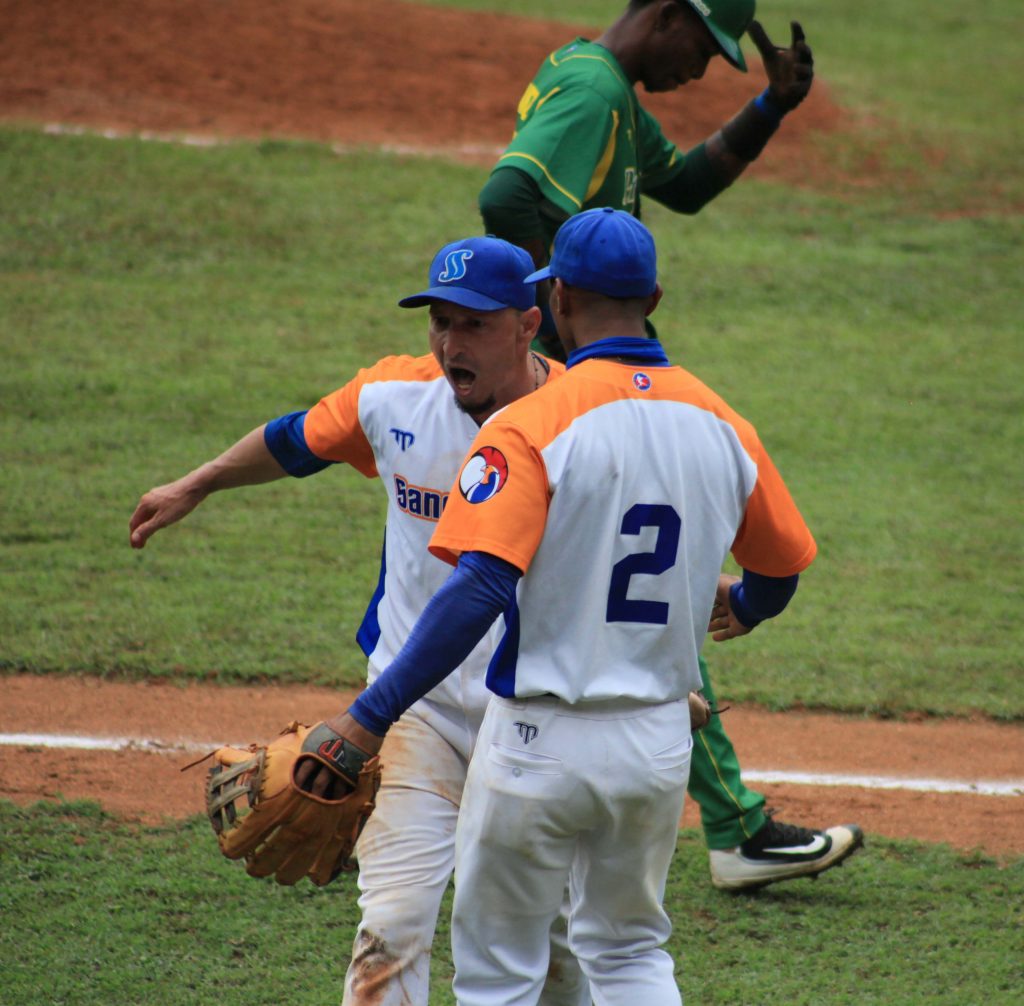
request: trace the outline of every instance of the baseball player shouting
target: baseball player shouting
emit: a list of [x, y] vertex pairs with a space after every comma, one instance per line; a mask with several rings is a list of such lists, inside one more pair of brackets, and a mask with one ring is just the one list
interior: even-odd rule
[[[213, 491], [314, 474], [335, 463], [347, 463], [366, 476], [379, 478], [389, 498], [380, 580], [358, 634], [372, 681], [394, 658], [428, 600], [449, 576], [450, 566], [428, 554], [428, 542], [479, 424], [501, 407], [541, 386], [565, 368], [529, 351], [539, 320], [532, 289], [523, 282], [534, 266], [523, 250], [493, 238], [470, 238], [442, 248], [430, 266], [430, 288], [422, 295], [402, 302], [406, 308], [429, 304], [429, 354], [418, 358], [394, 356], [383, 359], [308, 410], [285, 415], [255, 429], [218, 457], [174, 482], [143, 494], [130, 521], [130, 545], [141, 549], [156, 531], [183, 518]], [[361, 919], [343, 992], [345, 1006], [427, 1006], [431, 946], [441, 902], [453, 869], [455, 825], [469, 759], [489, 695], [483, 680], [488, 662], [501, 636], [497, 629], [465, 653], [460, 669], [414, 705], [391, 734], [382, 755], [384, 779], [375, 811], [358, 842]], [[549, 1006], [589, 1004], [585, 983], [565, 944], [564, 928], [553, 933], [555, 968], [541, 1001]], [[501, 470], [480, 466], [478, 484], [500, 483]]]
[[[496, 414], [479, 430], [429, 546], [433, 554], [458, 565], [429, 603], [398, 656], [348, 710], [327, 722], [334, 731], [368, 753], [378, 750], [383, 736], [413, 702], [446, 678], [501, 614], [504, 633], [486, 672], [492, 698], [472, 757], [457, 830], [453, 948], [459, 1006], [514, 1006], [537, 1003], [548, 967], [548, 935], [568, 883], [570, 893], [569, 942], [600, 1006], [680, 1004], [672, 960], [662, 948], [671, 930], [662, 902], [689, 770], [692, 743], [687, 695], [700, 684], [698, 657], [706, 631], [727, 639], [784, 610], [817, 547], [754, 428], [692, 374], [670, 364], [659, 343], [646, 337], [645, 321], [660, 299], [653, 239], [642, 224], [626, 212], [600, 208], [574, 216], [557, 232], [551, 264], [528, 278], [553, 280], [551, 310], [569, 359], [566, 375]], [[314, 793], [331, 782], [327, 770], [311, 764], [300, 782]], [[720, 577], [730, 551], [745, 572], [741, 581]], [[490, 490], [478, 495], [484, 471]]]
[[[478, 199], [486, 230], [528, 249], [539, 269], [547, 262], [553, 236], [562, 222], [584, 209], [608, 206], [640, 216], [642, 195], [683, 214], [695, 214], [727, 188], [763, 150], [786, 116], [804, 100], [813, 83], [813, 55], [799, 24], [793, 23], [790, 47], [776, 47], [755, 18], [755, 0], [631, 0], [622, 15], [593, 42], [579, 37], [550, 54], [526, 89], [517, 107], [514, 137], [495, 166]], [[772, 819], [765, 810], [765, 797], [743, 784], [738, 758], [720, 717], [716, 717], [696, 738], [688, 792], [699, 804], [714, 886], [737, 891], [822, 872], [840, 863], [860, 846], [864, 838], [857, 825], [836, 825], [822, 832]], [[720, 56], [739, 71], [747, 70], [739, 39], [747, 31], [757, 45], [769, 86], [705, 141], [685, 153], [664, 136], [660, 124], [637, 100], [637, 84], [649, 92], [666, 92], [701, 79], [709, 62]], [[544, 315], [536, 346], [559, 360], [564, 358], [547, 306], [547, 281], [540, 282], [539, 302]], [[700, 665], [704, 695], [715, 704], [714, 689], [702, 659]]]

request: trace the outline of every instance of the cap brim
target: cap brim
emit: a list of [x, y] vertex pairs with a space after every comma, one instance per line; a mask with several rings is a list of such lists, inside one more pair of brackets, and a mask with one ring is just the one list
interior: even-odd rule
[[705, 23], [718, 45], [725, 59], [733, 66], [743, 72], [747, 72], [747, 66], [739, 42], [719, 29], [709, 20], [705, 19]]
[[502, 310], [513, 305], [508, 305], [471, 290], [458, 287], [432, 287], [432, 288], [404, 298], [398, 302], [398, 306], [404, 308], [416, 308], [429, 305], [432, 301], [440, 301], [452, 303], [472, 310], [487, 311], [493, 311]]
[[523, 280], [524, 284], [535, 283], [551, 277], [550, 265], [548, 265], [532, 273]]

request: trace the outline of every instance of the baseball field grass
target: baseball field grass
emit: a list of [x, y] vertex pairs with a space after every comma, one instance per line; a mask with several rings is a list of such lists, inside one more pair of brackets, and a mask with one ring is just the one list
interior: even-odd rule
[[[395, 308], [397, 297], [419, 286], [433, 250], [451, 236], [477, 231], [474, 197], [483, 169], [368, 155], [340, 158], [317, 146], [271, 143], [200, 149], [5, 129], [0, 135], [0, 288], [4, 317], [2, 542], [0, 664], [7, 669], [357, 684], [364, 666], [351, 640], [376, 576], [383, 498], [376, 485], [344, 470], [214, 497], [185, 523], [161, 534], [141, 553], [127, 547], [127, 520], [141, 492], [189, 470], [268, 418], [310, 404], [382, 354], [426, 350], [424, 318]], [[994, 213], [947, 219], [886, 204], [748, 181], [691, 222], [651, 208], [666, 296], [656, 318], [669, 350], [756, 423], [817, 537], [821, 551], [790, 610], [747, 640], [708, 649], [723, 688], [736, 699], [874, 713], [985, 713], [1011, 719], [1023, 715], [1020, 530], [1020, 215]]]
[[[0, 894], [5, 923], [0, 929], [3, 1001], [38, 1006], [97, 1006], [114, 1002], [131, 1006], [275, 1006], [286, 1003], [336, 1005], [358, 915], [350, 877], [321, 890], [307, 883], [291, 889], [252, 879], [219, 855], [204, 822], [165, 828], [137, 829], [114, 820], [87, 803], [20, 809], [0, 802], [0, 832], [4, 834]], [[1009, 1006], [1020, 1001], [1024, 859], [1000, 868], [983, 857], [956, 854], [942, 847], [872, 840], [870, 851], [816, 882], [800, 881], [741, 897], [718, 894], [709, 886], [702, 838], [683, 831], [665, 902], [676, 926], [669, 948], [676, 960], [679, 985], [688, 1003], [760, 1006], [782, 1002], [806, 1006], [938, 1004]], [[450, 899], [441, 914], [431, 979], [431, 1006], [452, 1006], [449, 940]]]
[[[346, 470], [220, 495], [138, 553], [127, 547], [127, 521], [139, 494], [192, 468], [268, 418], [309, 405], [385, 353], [426, 351], [423, 316], [395, 308], [397, 297], [421, 287], [430, 256], [445, 240], [479, 231], [475, 199], [486, 168], [360, 152], [343, 158], [312, 144], [265, 142], [204, 149], [0, 127], [0, 671], [358, 685], [365, 666], [352, 638], [376, 578], [384, 507], [377, 485]], [[758, 7], [773, 35], [799, 17], [815, 46], [819, 70], [860, 124], [852, 133], [820, 139], [825, 155], [847, 170], [876, 165], [860, 185], [792, 187], [746, 179], [692, 221], [650, 207], [667, 295], [655, 318], [671, 356], [705, 379], [760, 428], [821, 548], [789, 612], [746, 639], [707, 652], [720, 696], [782, 709], [798, 705], [873, 715], [974, 713], [1024, 721], [1022, 573], [1024, 235], [1018, 89], [1010, 71], [1024, 26], [1018, 3], [992, 0], [981, 17], [911, 0], [898, 5], [773, 0]], [[203, 821], [156, 829], [124, 825], [88, 803], [21, 809], [0, 802], [0, 1001], [33, 1004], [334, 1003], [357, 916], [352, 884], [286, 890], [253, 881], [217, 855]], [[740, 899], [711, 891], [701, 838], [684, 831], [668, 894], [681, 987], [692, 1003], [1016, 1003], [1021, 995], [1024, 861], [1001, 863], [940, 848], [878, 840], [840, 872]], [[493, 1], [501, 9], [601, 25], [615, 16], [619, 3]], [[433, 1003], [452, 1002], [445, 929], [438, 934]]]

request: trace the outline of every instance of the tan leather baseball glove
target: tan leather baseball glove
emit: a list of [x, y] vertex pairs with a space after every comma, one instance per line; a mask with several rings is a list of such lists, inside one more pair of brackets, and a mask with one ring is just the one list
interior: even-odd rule
[[[230, 859], [245, 859], [247, 873], [256, 877], [274, 876], [281, 885], [293, 885], [307, 875], [316, 886], [327, 885], [342, 872], [355, 869], [352, 853], [359, 834], [373, 810], [381, 775], [380, 761], [343, 738], [321, 722], [311, 727], [291, 722], [269, 746], [252, 744], [246, 749], [223, 747], [214, 752], [206, 790], [207, 811], [223, 854]], [[308, 758], [326, 766], [336, 778], [328, 799], [305, 792], [294, 783], [296, 768]]]

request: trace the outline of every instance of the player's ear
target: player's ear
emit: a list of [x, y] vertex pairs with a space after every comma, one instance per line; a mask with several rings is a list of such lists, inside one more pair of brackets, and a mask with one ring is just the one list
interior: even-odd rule
[[561, 279], [555, 278], [552, 285], [550, 304], [553, 315], [558, 316], [566, 316], [571, 312], [570, 299], [568, 289]]
[[682, 16], [682, 12], [676, 0], [659, 0], [654, 6], [653, 26], [656, 31], [663, 31], [670, 27]]
[[527, 344], [531, 343], [536, 336], [541, 322], [542, 315], [539, 307], [535, 306], [523, 312], [520, 317], [520, 331], [521, 335], [525, 335], [525, 340]]
[[656, 285], [654, 292], [650, 295], [645, 311], [645, 317], [650, 316], [657, 307], [661, 300], [664, 292], [659, 283]]

